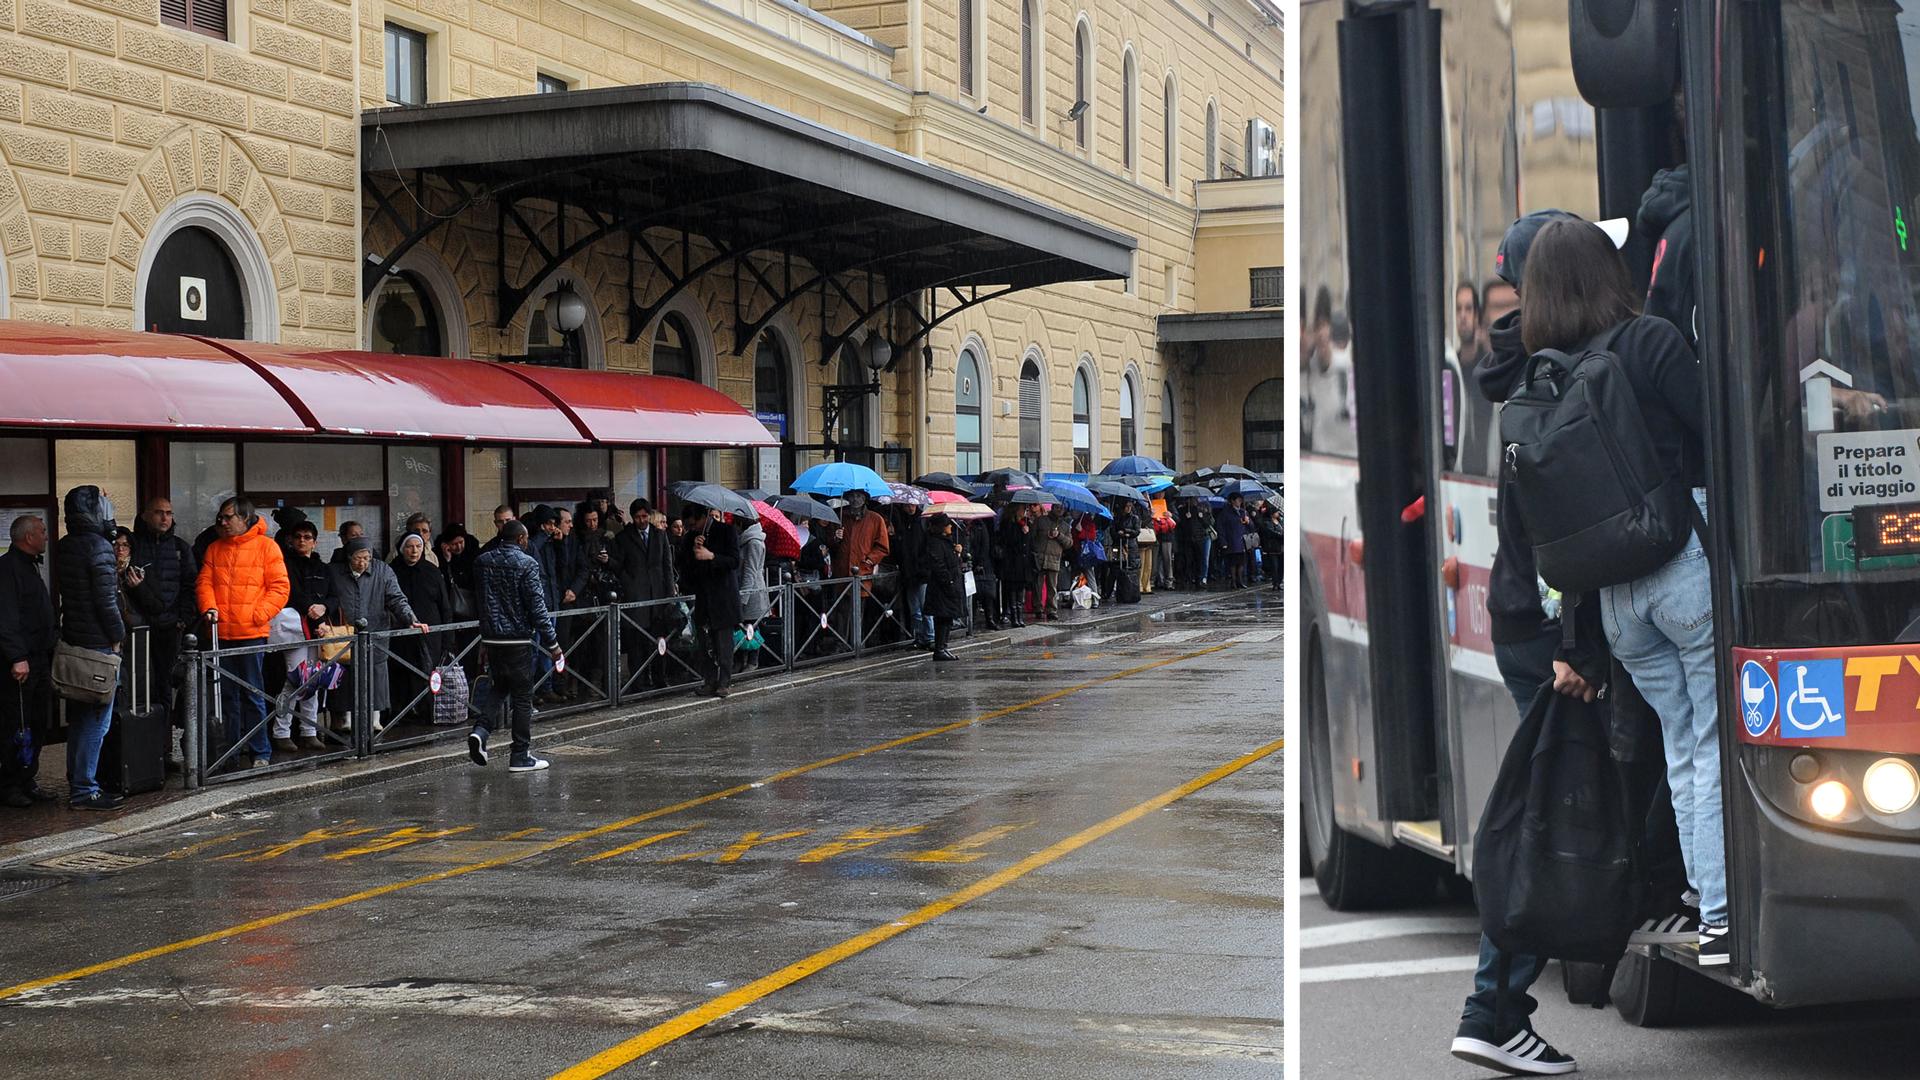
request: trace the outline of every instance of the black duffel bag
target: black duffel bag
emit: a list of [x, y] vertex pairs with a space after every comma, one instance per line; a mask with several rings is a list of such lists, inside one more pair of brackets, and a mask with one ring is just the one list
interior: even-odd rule
[[1473, 863], [1474, 889], [1484, 934], [1505, 951], [1575, 961], [1611, 964], [1621, 956], [1640, 915], [1643, 886], [1637, 864], [1640, 824], [1633, 820], [1627, 775], [1610, 754], [1606, 703], [1589, 703], [1557, 692], [1543, 684], [1503, 759], [1476, 835]]

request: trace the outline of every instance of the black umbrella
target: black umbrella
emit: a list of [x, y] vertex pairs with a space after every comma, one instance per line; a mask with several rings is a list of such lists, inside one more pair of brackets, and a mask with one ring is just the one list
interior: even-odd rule
[[1023, 485], [1030, 488], [1038, 488], [1042, 486], [1042, 482], [1037, 476], [1021, 470], [1008, 467], [1002, 467], [980, 474], [977, 478], [977, 482], [991, 486], [997, 479], [1004, 477], [1009, 485]]
[[1047, 504], [1056, 501], [1054, 496], [1045, 490], [1034, 488], [1024, 488], [1008, 492], [1010, 504]]
[[1198, 498], [1203, 499], [1212, 498], [1215, 493], [1206, 487], [1196, 484], [1185, 484], [1175, 489], [1174, 494], [1181, 498]]
[[913, 484], [924, 489], [946, 491], [957, 494], [969, 496], [973, 494], [973, 485], [963, 481], [946, 472], [931, 472], [914, 479]]
[[693, 481], [679, 481], [670, 485], [669, 490], [674, 496], [688, 503], [711, 509], [715, 509], [754, 521], [760, 518], [750, 499], [717, 483]]
[[840, 520], [837, 512], [823, 501], [804, 495], [791, 495], [777, 498], [770, 504], [795, 521], [804, 519], [836, 522]]
[[1232, 479], [1217, 489], [1220, 496], [1230, 498], [1237, 495], [1250, 500], [1278, 500], [1280, 495], [1256, 481], [1240, 479]]
[[771, 502], [777, 496], [758, 488], [749, 488], [747, 489], [737, 489], [737, 493], [750, 501]]
[[1151, 505], [1151, 500], [1139, 490], [1123, 483], [1094, 480], [1086, 485], [1089, 490], [1104, 497], [1129, 500], [1145, 505]]

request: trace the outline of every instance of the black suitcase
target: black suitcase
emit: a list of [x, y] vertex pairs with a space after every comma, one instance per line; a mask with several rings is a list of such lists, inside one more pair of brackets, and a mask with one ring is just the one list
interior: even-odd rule
[[1131, 569], [1120, 570], [1116, 584], [1116, 599], [1118, 604], [1136, 604], [1140, 602], [1141, 596], [1138, 580], [1138, 564], [1131, 564]]
[[165, 783], [170, 724], [166, 703], [153, 700], [151, 661], [151, 633], [141, 628], [129, 635], [126, 648], [125, 681], [116, 697], [113, 719], [102, 746], [97, 778], [103, 788], [128, 796], [161, 789]]

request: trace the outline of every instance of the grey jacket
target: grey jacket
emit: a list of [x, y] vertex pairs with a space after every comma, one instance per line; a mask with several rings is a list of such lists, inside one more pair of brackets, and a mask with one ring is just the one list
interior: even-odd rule
[[739, 575], [741, 586], [741, 621], [756, 621], [766, 618], [770, 611], [771, 606], [765, 571], [765, 532], [761, 525], [756, 522], [748, 525], [740, 536], [740, 554]]

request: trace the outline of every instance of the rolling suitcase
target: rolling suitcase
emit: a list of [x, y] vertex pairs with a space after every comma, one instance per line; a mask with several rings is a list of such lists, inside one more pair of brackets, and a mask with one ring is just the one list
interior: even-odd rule
[[1116, 603], [1121, 604], [1136, 604], [1140, 602], [1141, 596], [1138, 579], [1138, 562], [1125, 563], [1116, 580]]
[[171, 731], [166, 704], [153, 699], [153, 687], [150, 632], [138, 630], [128, 636], [124, 681], [116, 697], [113, 719], [102, 747], [97, 777], [102, 787], [127, 796], [161, 789], [165, 783], [167, 755]]

